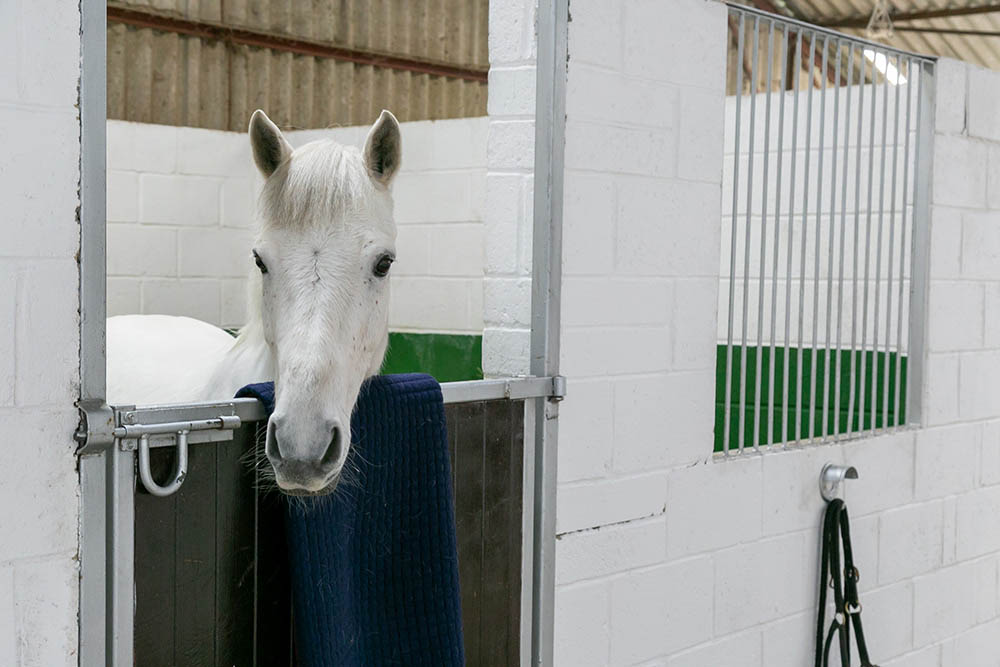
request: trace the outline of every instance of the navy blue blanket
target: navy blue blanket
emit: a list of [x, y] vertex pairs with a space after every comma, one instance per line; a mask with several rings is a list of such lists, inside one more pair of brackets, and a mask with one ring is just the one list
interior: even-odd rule
[[[444, 667], [464, 664], [455, 527], [445, 418], [440, 385], [428, 375], [412, 374], [373, 377], [363, 386], [351, 422], [352, 444], [342, 481], [331, 496], [288, 503], [286, 523], [293, 596], [296, 651], [301, 667], [408, 665]], [[260, 398], [273, 411], [273, 385], [269, 383], [245, 386], [236, 396]]]

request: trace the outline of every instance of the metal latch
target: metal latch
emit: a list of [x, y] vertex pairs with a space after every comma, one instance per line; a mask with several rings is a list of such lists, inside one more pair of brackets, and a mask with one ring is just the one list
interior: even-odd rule
[[[135, 451], [137, 442], [139, 475], [143, 485], [150, 494], [160, 497], [169, 496], [178, 490], [183, 483], [187, 473], [188, 455], [188, 435], [192, 432], [216, 430], [229, 431], [240, 427], [241, 423], [240, 417], [233, 415], [207, 419], [169, 422], [150, 424], [128, 424], [115, 427], [113, 433], [123, 451]], [[164, 436], [171, 436], [177, 447], [175, 468], [170, 482], [165, 485], [159, 485], [153, 480], [150, 468], [150, 436]]]

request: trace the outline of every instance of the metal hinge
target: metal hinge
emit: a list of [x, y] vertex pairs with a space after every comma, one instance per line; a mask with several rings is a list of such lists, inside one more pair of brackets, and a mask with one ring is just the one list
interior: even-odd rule
[[102, 400], [83, 400], [78, 402], [78, 407], [80, 414], [80, 423], [73, 437], [78, 443], [78, 454], [83, 455], [96, 453], [102, 451], [113, 444], [114, 440], [113, 432], [115, 421], [114, 411]]
[[561, 401], [566, 397], [567, 387], [567, 381], [565, 376], [560, 375], [552, 376], [552, 389], [549, 399], [556, 402]]

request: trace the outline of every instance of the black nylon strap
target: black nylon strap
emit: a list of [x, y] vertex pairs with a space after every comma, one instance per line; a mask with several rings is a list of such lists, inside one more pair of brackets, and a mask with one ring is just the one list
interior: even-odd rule
[[[816, 634], [815, 667], [828, 667], [834, 632], [838, 635], [841, 667], [850, 667], [850, 632], [853, 624], [856, 636], [856, 643], [862, 667], [877, 667], [870, 662], [861, 620], [861, 608], [857, 591], [858, 571], [854, 564], [848, 515], [844, 502], [838, 498], [828, 504], [824, 517], [822, 538], [818, 620]], [[828, 580], [833, 589], [835, 616], [828, 629], [825, 626], [825, 616]], [[843, 549], [844, 566], [841, 570], [841, 549]]]

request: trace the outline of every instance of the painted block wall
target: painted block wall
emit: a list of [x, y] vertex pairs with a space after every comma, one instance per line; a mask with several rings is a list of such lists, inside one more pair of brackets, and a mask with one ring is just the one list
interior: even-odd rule
[[0, 664], [16, 667], [53, 667], [77, 665], [78, 561], [78, 479], [73, 435], [79, 418], [74, 404], [79, 395], [79, 273], [75, 256], [79, 248], [78, 208], [80, 125], [77, 105], [80, 70], [80, 17], [78, 3], [19, 1], [0, 3], [0, 140], [6, 148], [1, 172], [4, 209], [0, 247], [0, 439], [5, 467], [0, 493]]
[[1000, 475], [1000, 395], [993, 380], [1000, 365], [1000, 344], [995, 335], [1000, 273], [1000, 127], [995, 119], [1000, 75], [952, 61], [939, 62], [932, 201], [926, 365], [920, 426], [874, 437], [723, 460], [712, 456], [711, 393], [717, 319], [723, 155], [726, 10], [722, 3], [702, 0], [604, 2], [579, 0], [572, 5], [567, 112], [562, 372], [569, 377], [569, 395], [561, 407], [558, 500], [556, 665], [593, 665], [789, 667], [811, 664], [818, 571], [818, 535], [822, 506], [815, 480], [825, 461], [850, 462], [862, 475], [846, 489], [861, 580], [865, 624], [873, 657], [883, 667], [994, 665], [1000, 652]]
[[489, 116], [484, 231], [486, 253], [484, 269], [484, 293], [483, 370], [488, 377], [527, 374], [529, 370], [533, 190], [536, 35], [536, 0], [494, 0], [489, 3], [489, 73], [487, 107]]
[[[239, 327], [246, 319], [246, 274], [253, 268], [248, 256], [253, 240], [253, 218], [260, 178], [253, 165], [246, 133], [108, 121], [108, 314], [161, 313], [190, 316], [224, 326]], [[398, 227], [397, 261], [393, 269], [390, 326], [395, 331], [482, 333], [483, 219], [487, 119], [467, 118], [453, 120], [403, 123], [404, 160], [402, 170], [393, 186]], [[346, 144], [362, 146], [368, 126], [286, 132], [294, 147], [319, 138], [331, 138]]]

